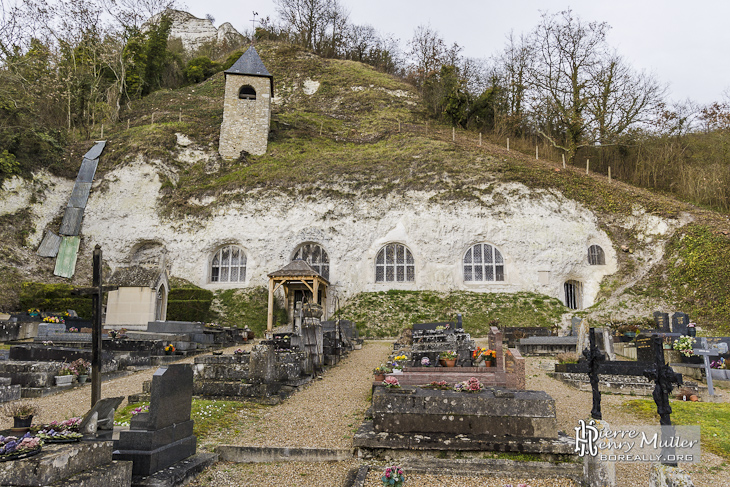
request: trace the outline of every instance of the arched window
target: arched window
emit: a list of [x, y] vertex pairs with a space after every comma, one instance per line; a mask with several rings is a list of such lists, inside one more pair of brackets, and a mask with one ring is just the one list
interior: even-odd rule
[[256, 100], [256, 92], [254, 88], [250, 85], [245, 85], [240, 88], [238, 97], [241, 99], [252, 100]]
[[588, 259], [589, 265], [605, 265], [605, 255], [603, 250], [600, 246], [596, 245], [591, 245], [588, 250]]
[[504, 261], [502, 255], [499, 250], [489, 244], [476, 244], [467, 250], [463, 259], [463, 265], [464, 281], [471, 282], [504, 281]]
[[221, 248], [215, 252], [211, 261], [211, 271], [210, 278], [211, 282], [241, 282], [245, 281], [246, 275], [246, 266], [247, 258], [242, 248], [234, 245], [229, 245]]
[[413, 282], [415, 279], [415, 266], [412, 254], [408, 248], [402, 244], [392, 243], [383, 247], [378, 253], [376, 259], [376, 282]]
[[301, 259], [305, 261], [325, 279], [329, 280], [329, 258], [327, 253], [320, 245], [313, 243], [307, 243], [300, 246], [297, 250], [292, 260]]

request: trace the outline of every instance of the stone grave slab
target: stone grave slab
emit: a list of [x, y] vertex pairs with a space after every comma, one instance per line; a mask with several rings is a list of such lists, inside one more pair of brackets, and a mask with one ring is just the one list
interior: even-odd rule
[[373, 393], [372, 408], [374, 431], [393, 433], [438, 433], [497, 436], [510, 436], [514, 438], [557, 438], [557, 426], [554, 400], [544, 391], [487, 390], [477, 393], [468, 393], [449, 390], [435, 390], [409, 386], [398, 389], [389, 389], [379, 385]]
[[[44, 444], [40, 454], [24, 459], [0, 463], [0, 485], [7, 486], [85, 485], [97, 485], [107, 487], [122, 487], [129, 486], [131, 482], [131, 462], [112, 462], [112, 451], [113, 445], [111, 441], [91, 441], [67, 444]], [[81, 484], [77, 478], [89, 472], [94, 472], [96, 484]]]
[[147, 327], [147, 331], [153, 333], [170, 333], [174, 334], [193, 333], [202, 333], [205, 331], [205, 327], [203, 323], [197, 322], [169, 321], [149, 321]]
[[114, 424], [114, 415], [116, 410], [123, 401], [125, 396], [101, 399], [85, 414], [79, 426], [79, 431], [86, 436], [91, 436], [96, 437], [101, 436], [100, 431], [108, 431], [110, 437]]

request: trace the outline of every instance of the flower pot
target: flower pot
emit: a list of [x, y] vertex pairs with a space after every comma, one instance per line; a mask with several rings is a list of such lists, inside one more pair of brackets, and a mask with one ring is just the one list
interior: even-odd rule
[[88, 375], [84, 374], [78, 376], [78, 383], [80, 384], [84, 384], [88, 379]]
[[376, 374], [373, 379], [374, 381], [378, 381], [381, 382], [385, 379], [385, 375], [383, 374]]
[[56, 385], [59, 386], [68, 386], [72, 385], [72, 383], [74, 376], [72, 375], [64, 375], [62, 376], [55, 376]]
[[692, 326], [694, 327], [688, 327], [687, 330], [687, 336], [694, 337], [696, 337], [696, 327]]
[[494, 361], [485, 361], [486, 367], [494, 367]]
[[29, 429], [31, 427], [33, 416], [31, 415], [26, 418], [14, 417], [13, 420], [14, 424], [13, 425], [13, 429], [25, 428]]
[[441, 359], [440, 362], [442, 366], [447, 367], [455, 367], [456, 361], [456, 359]]

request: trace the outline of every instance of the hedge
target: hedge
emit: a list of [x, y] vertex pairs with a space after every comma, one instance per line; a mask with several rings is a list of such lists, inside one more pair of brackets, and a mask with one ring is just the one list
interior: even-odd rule
[[63, 312], [69, 309], [75, 310], [79, 317], [86, 319], [91, 319], [92, 315], [92, 297], [89, 295], [73, 295], [74, 286], [67, 284], [49, 284], [29, 282], [24, 282], [21, 287], [20, 298], [19, 298], [21, 310], [25, 310], [35, 308], [48, 312]]

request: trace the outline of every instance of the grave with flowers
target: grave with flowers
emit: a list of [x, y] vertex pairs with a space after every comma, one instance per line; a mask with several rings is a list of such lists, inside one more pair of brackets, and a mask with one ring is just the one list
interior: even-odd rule
[[[423, 353], [423, 344], [416, 341], [423, 338], [415, 325], [414, 330], [414, 341], [409, 353], [410, 357], [405, 361], [398, 379], [402, 385], [414, 385], [427, 384], [433, 381], [446, 380], [453, 383], [463, 381], [471, 377], [476, 377], [487, 387], [502, 387], [510, 389], [525, 389], [525, 361], [517, 349], [504, 349], [502, 342], [502, 332], [496, 327], [490, 327], [488, 338], [488, 348], [477, 347], [470, 338], [461, 341], [473, 347], [467, 351], [468, 359], [462, 359], [462, 351], [454, 351], [457, 357], [456, 367], [444, 367], [440, 365], [439, 358], [443, 353], [434, 354], [431, 352]], [[453, 343], [440, 341], [444, 333], [427, 335], [425, 346], [435, 349]], [[468, 335], [457, 328], [450, 336]]]
[[[430, 356], [400, 349], [391, 366], [397, 365], [400, 361], [414, 365], [403, 367], [401, 373], [388, 373], [382, 382], [374, 382], [370, 419], [363, 423], [354, 437], [353, 443], [366, 456], [383, 457], [404, 454], [413, 450], [426, 452], [431, 451], [475, 452], [486, 451], [525, 452], [562, 457], [573, 457], [573, 446], [570, 438], [558, 433], [554, 400], [546, 392], [525, 390], [524, 361], [517, 350], [503, 350], [501, 330], [491, 326], [489, 336], [489, 348], [483, 350], [475, 346], [469, 353], [469, 361], [459, 359], [462, 365], [452, 367], [432, 366]], [[478, 366], [482, 362], [494, 358], [495, 367]], [[437, 340], [426, 340], [428, 344], [444, 343]], [[421, 334], [414, 331], [414, 342]], [[437, 334], [425, 335], [436, 339]], [[454, 329], [453, 335], [460, 333]]]

